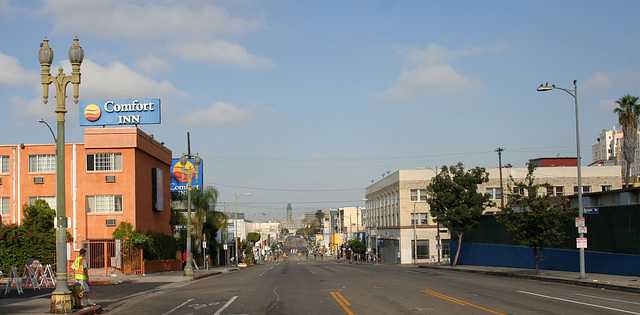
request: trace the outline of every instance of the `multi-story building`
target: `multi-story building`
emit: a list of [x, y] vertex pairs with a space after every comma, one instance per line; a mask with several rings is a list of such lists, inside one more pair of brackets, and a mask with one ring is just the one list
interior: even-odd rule
[[[612, 130], [603, 130], [597, 139], [598, 143], [592, 145], [593, 164], [604, 165], [617, 165], [621, 166], [621, 171], [626, 173], [626, 168], [627, 162], [623, 159], [622, 151], [624, 131], [614, 129]], [[637, 135], [639, 139], [638, 146], [635, 150], [635, 159], [630, 168], [630, 176], [631, 182], [640, 182], [640, 130], [638, 130]], [[623, 178], [625, 177], [623, 173]]]
[[[84, 143], [69, 143], [65, 145], [65, 199], [68, 230], [73, 237], [72, 250], [79, 250], [82, 241], [112, 239], [112, 234], [121, 222], [131, 223], [136, 231], [171, 234], [172, 230], [169, 224], [171, 213], [170, 179], [171, 151], [138, 128], [85, 128]], [[34, 204], [36, 199], [44, 199], [52, 209], [56, 209], [56, 160], [54, 144], [0, 145], [0, 212], [3, 224], [19, 224], [23, 221], [22, 206], [26, 204]]]
[[[439, 170], [429, 169], [416, 169], [414, 170], [399, 170], [374, 183], [366, 188], [366, 207], [367, 227], [378, 239], [379, 256], [382, 262], [394, 262], [406, 264], [414, 262], [419, 263], [442, 261], [449, 256], [450, 231], [435, 222], [429, 212], [429, 206], [427, 202], [427, 187]], [[542, 167], [537, 169], [534, 175], [537, 181], [550, 183], [552, 188], [538, 193], [557, 196], [577, 194], [578, 188], [576, 167]], [[521, 183], [527, 174], [527, 168], [502, 168], [502, 184], [500, 180], [500, 168], [488, 168], [489, 181], [478, 187], [479, 191], [490, 194], [496, 206], [486, 209], [486, 213], [501, 212], [502, 190], [509, 192], [513, 185], [512, 179]], [[621, 188], [620, 166], [595, 166], [582, 168], [582, 192], [604, 191]]]

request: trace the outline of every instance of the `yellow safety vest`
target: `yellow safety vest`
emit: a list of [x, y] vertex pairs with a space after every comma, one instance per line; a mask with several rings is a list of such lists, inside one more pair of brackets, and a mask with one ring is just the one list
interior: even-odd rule
[[86, 261], [84, 257], [77, 257], [74, 263], [75, 278], [78, 280], [87, 280], [88, 278], [87, 271], [84, 267], [84, 262]]

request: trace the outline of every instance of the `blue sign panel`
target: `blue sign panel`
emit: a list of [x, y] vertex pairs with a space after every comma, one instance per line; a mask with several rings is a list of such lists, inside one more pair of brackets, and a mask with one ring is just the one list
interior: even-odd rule
[[[186, 165], [184, 167], [180, 162], [180, 158], [175, 158], [172, 160], [170, 184], [170, 189], [172, 193], [187, 193], [187, 188], [188, 178], [187, 174], [189, 174], [183, 170], [191, 170], [195, 169], [194, 159], [192, 158], [187, 159]], [[203, 189], [203, 160], [200, 161], [199, 168], [193, 175], [191, 183], [193, 188]]]
[[599, 208], [584, 208], [583, 211], [584, 214], [598, 214], [599, 212]]
[[79, 102], [79, 118], [81, 126], [127, 125], [152, 124], [161, 124], [161, 116], [160, 99], [131, 99], [129, 100], [113, 100], [91, 101], [83, 101]]

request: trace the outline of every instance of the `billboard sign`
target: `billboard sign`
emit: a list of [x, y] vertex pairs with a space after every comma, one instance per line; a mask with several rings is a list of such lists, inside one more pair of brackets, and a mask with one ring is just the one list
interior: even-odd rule
[[[186, 194], [187, 190], [188, 178], [187, 173], [183, 170], [191, 170], [195, 169], [195, 163], [193, 158], [188, 158], [185, 166], [181, 165], [180, 158], [174, 158], [172, 161], [171, 172], [170, 185], [170, 189], [172, 193], [182, 193]], [[192, 188], [203, 189], [203, 163], [202, 159], [199, 165], [199, 169], [195, 172], [192, 178]]]
[[130, 99], [128, 100], [112, 100], [90, 101], [83, 101], [79, 102], [79, 118], [81, 126], [127, 125], [152, 124], [161, 124], [161, 114], [160, 99]]

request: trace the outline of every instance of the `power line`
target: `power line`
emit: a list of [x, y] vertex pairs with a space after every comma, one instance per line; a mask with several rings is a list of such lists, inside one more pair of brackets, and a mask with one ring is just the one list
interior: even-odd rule
[[227, 187], [247, 189], [251, 190], [270, 191], [294, 192], [333, 192], [350, 191], [363, 190], [366, 188], [355, 188], [333, 189], [285, 189], [267, 188], [263, 188], [243, 186], [228, 185], [210, 182], [206, 182], [204, 183], [214, 185], [216, 186]]

